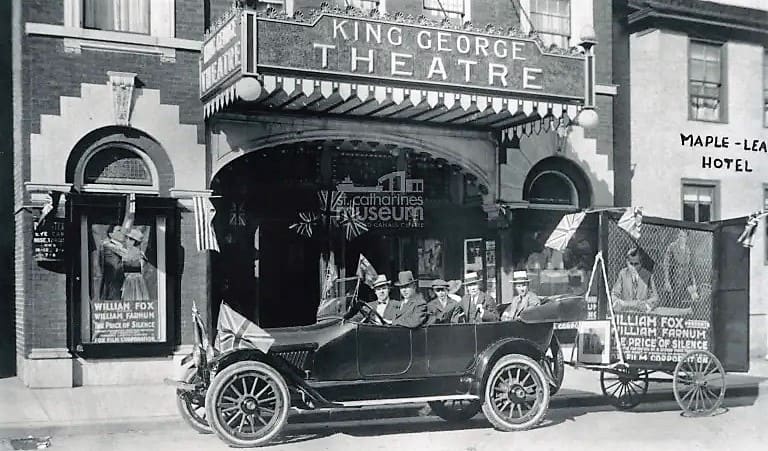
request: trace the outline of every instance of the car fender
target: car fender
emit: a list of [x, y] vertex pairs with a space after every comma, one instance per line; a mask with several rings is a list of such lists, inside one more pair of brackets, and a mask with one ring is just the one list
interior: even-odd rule
[[[542, 351], [534, 342], [523, 338], [507, 338], [493, 343], [484, 350], [476, 357], [472, 372], [469, 375], [469, 392], [480, 397], [482, 399], [484, 395], [484, 387], [491, 369], [492, 369], [499, 359], [506, 355], [515, 354], [519, 354], [527, 356], [538, 362], [544, 357], [546, 350]], [[553, 384], [548, 372], [544, 371], [548, 383]]]

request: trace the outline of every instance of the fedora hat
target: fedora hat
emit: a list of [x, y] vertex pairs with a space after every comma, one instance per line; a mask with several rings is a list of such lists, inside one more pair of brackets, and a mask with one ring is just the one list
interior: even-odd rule
[[514, 271], [513, 274], [513, 278], [510, 283], [529, 283], [530, 281], [527, 275], [527, 272], [523, 270], [524, 271]]
[[407, 286], [417, 282], [414, 278], [412, 271], [408, 270], [406, 271], [400, 271], [398, 274], [398, 280], [395, 284], [396, 286], [401, 287]]
[[144, 237], [142, 232], [136, 228], [132, 228], [128, 234], [127, 233], [127, 237], [135, 240], [138, 242], [142, 242]]
[[388, 285], [391, 283], [390, 282], [385, 275], [378, 275], [373, 283], [373, 287], [374, 289], [384, 285]]
[[447, 288], [449, 287], [449, 283], [442, 279], [437, 279], [432, 282], [431, 286], [433, 289], [436, 288], [440, 287]]
[[479, 283], [482, 279], [478, 276], [477, 272], [469, 272], [465, 274], [464, 278], [463, 285], [468, 285], [475, 284]]

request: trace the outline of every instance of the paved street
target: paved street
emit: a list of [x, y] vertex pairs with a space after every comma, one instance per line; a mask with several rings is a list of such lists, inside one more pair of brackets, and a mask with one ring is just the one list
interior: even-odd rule
[[[278, 450], [397, 450], [401, 449], [460, 450], [472, 451], [522, 449], [562, 451], [566, 444], [569, 451], [601, 449], [644, 450], [658, 446], [668, 449], [706, 450], [755, 449], [768, 439], [768, 428], [763, 427], [768, 410], [768, 401], [763, 398], [741, 398], [725, 399], [727, 408], [719, 415], [703, 418], [682, 417], [675, 403], [667, 402], [642, 405], [632, 412], [620, 412], [607, 407], [551, 409], [542, 425], [534, 430], [518, 433], [503, 433], [493, 430], [481, 414], [470, 422], [459, 426], [452, 426], [435, 417], [426, 417], [323, 424], [304, 424], [288, 425], [276, 445], [266, 448]], [[52, 450], [86, 451], [183, 450], [187, 451], [202, 450], [210, 451], [230, 449], [213, 436], [198, 435], [179, 422], [141, 428], [125, 433], [85, 433], [73, 436], [57, 435], [52, 438]]]

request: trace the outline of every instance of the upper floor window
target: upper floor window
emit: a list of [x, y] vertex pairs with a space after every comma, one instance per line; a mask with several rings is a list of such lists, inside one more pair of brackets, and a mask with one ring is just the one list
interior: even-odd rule
[[527, 200], [532, 203], [541, 204], [549, 204], [579, 206], [578, 193], [572, 181], [565, 175], [557, 171], [544, 171], [537, 176], [531, 184], [528, 193]]
[[550, 45], [554, 44], [562, 48], [568, 48], [571, 33], [570, 0], [530, 0], [530, 18], [534, 30], [537, 31], [546, 45]]
[[269, 8], [271, 8], [278, 12], [282, 12], [286, 10], [286, 0], [249, 0], [245, 2], [247, 6], [257, 11], [265, 11]]
[[452, 22], [460, 24], [464, 22], [468, 8], [465, 0], [423, 0], [423, 8], [425, 12], [437, 20], [441, 20], [446, 17]]
[[380, 0], [346, 0], [347, 4], [354, 7], [364, 11], [369, 11], [373, 9], [379, 9]]
[[699, 183], [683, 183], [682, 191], [683, 213], [683, 220], [697, 222], [708, 222], [715, 219], [716, 204], [715, 203], [715, 194], [716, 186], [713, 184]]
[[150, 24], [151, 4], [150, 0], [83, 0], [83, 27], [87, 28], [110, 31], [119, 31], [146, 34], [150, 34]]
[[691, 40], [689, 50], [689, 92], [690, 120], [720, 121], [724, 120], [724, 108], [723, 104], [725, 91], [722, 74], [722, 45]]
[[763, 58], [763, 92], [764, 126], [768, 127], [768, 50], [765, 50]]

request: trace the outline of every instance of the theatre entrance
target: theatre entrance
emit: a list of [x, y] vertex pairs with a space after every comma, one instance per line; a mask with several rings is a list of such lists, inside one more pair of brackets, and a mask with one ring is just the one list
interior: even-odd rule
[[[217, 210], [214, 225], [222, 252], [212, 256], [212, 293], [214, 319], [222, 299], [263, 328], [313, 324], [330, 261], [334, 264], [333, 277], [354, 277], [360, 255], [364, 255], [380, 274], [396, 279], [398, 270], [412, 270], [425, 288], [434, 278], [459, 279], [466, 268], [465, 241], [473, 239], [480, 243], [493, 234], [482, 208], [482, 195], [488, 191], [459, 166], [426, 153], [391, 146], [373, 149], [349, 142], [315, 141], [289, 144], [251, 152], [229, 163], [217, 173], [211, 185], [214, 195], [212, 201]], [[359, 294], [364, 299], [374, 297], [370, 290], [361, 285]]]

